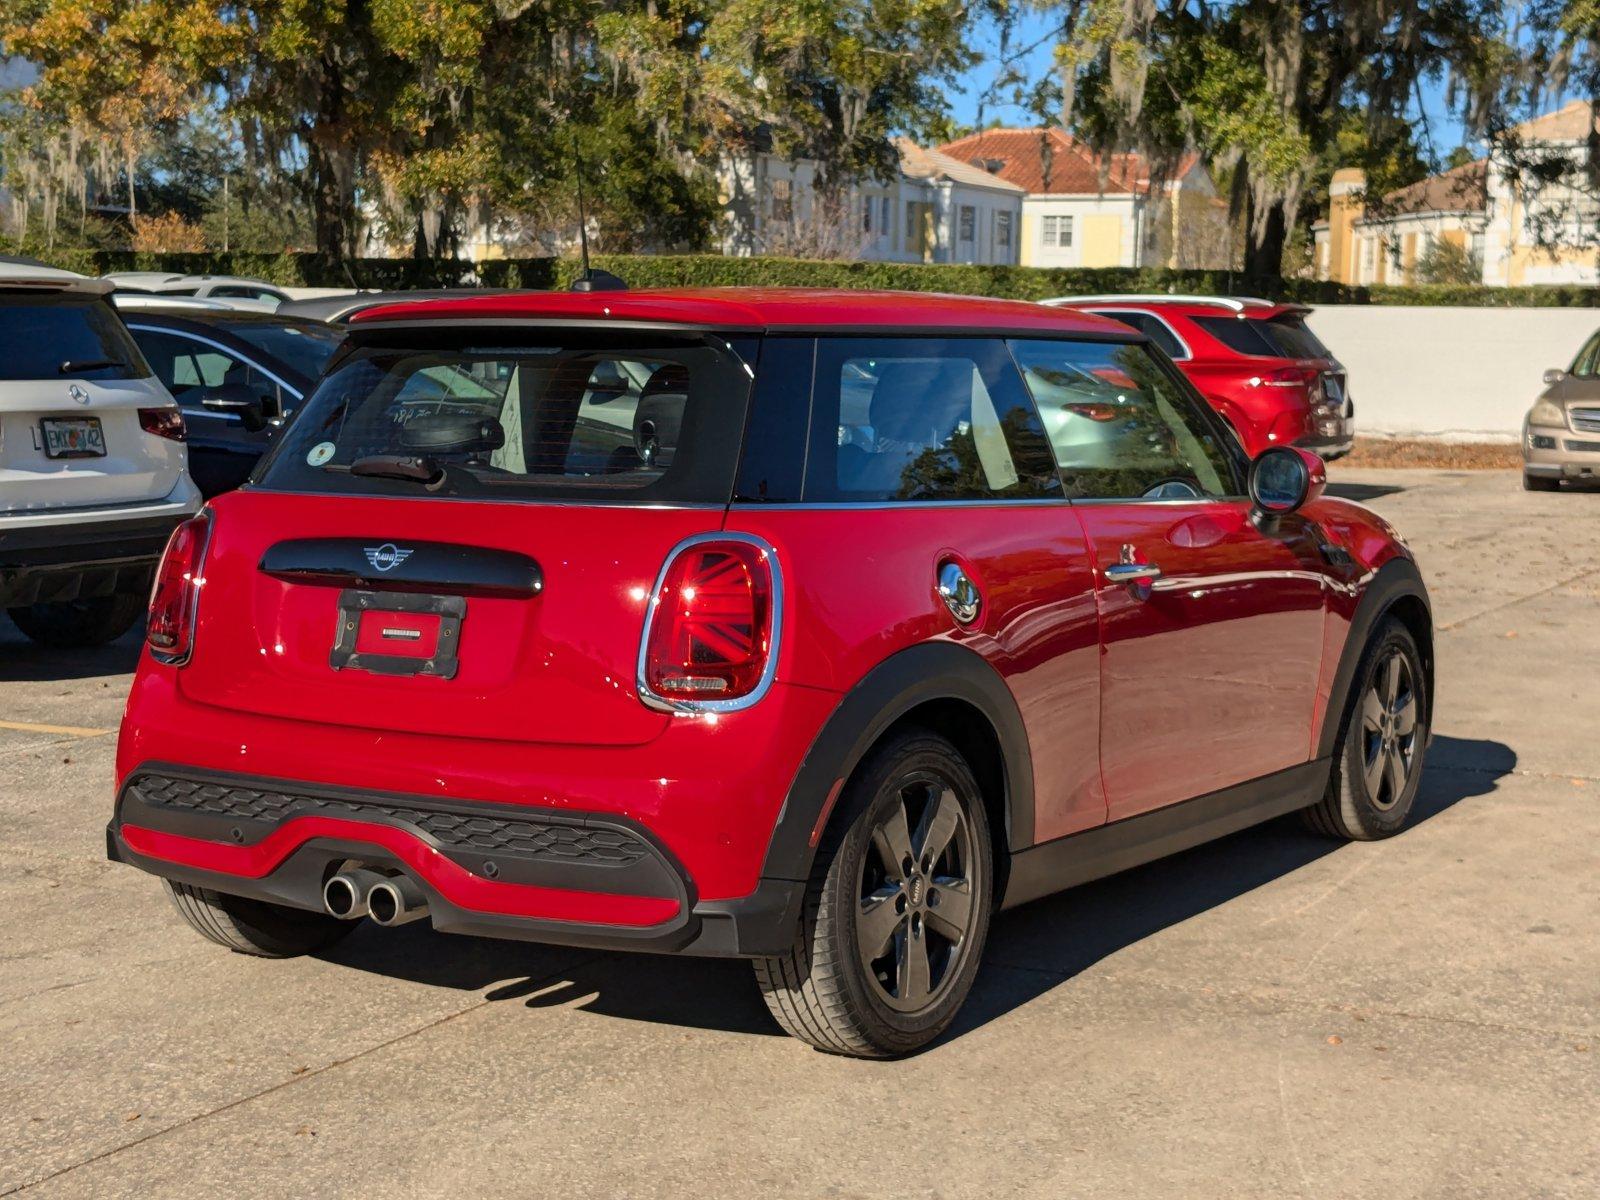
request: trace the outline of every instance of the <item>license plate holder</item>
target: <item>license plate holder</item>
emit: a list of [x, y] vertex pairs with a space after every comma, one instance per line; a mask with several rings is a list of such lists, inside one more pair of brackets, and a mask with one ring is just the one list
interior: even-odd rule
[[[464, 597], [370, 591], [362, 589], [346, 589], [340, 592], [337, 632], [328, 662], [333, 670], [349, 669], [394, 676], [430, 675], [451, 680], [458, 670], [460, 632], [466, 609]], [[391, 654], [357, 650], [364, 621], [385, 613], [437, 616], [439, 622], [432, 654]]]
[[107, 453], [102, 426], [98, 417], [76, 418], [42, 418], [40, 424], [44, 450], [48, 459], [104, 457]]

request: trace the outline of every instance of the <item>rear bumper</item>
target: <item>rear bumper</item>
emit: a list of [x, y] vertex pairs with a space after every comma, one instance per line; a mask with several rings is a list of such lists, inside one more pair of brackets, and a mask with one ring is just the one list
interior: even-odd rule
[[322, 912], [322, 886], [337, 870], [352, 863], [411, 876], [428, 896], [431, 922], [439, 931], [571, 945], [722, 956], [778, 955], [791, 946], [804, 884], [765, 878], [749, 896], [702, 902], [686, 868], [646, 827], [625, 817], [344, 789], [153, 764], [132, 771], [119, 793], [114, 817], [107, 830], [108, 857], [163, 877], [291, 907]]
[[200, 508], [199, 494], [186, 481], [183, 488], [159, 504], [67, 514], [41, 513], [0, 517], [0, 607], [22, 606], [40, 602], [65, 601], [124, 593], [148, 593], [153, 572], [173, 528]]

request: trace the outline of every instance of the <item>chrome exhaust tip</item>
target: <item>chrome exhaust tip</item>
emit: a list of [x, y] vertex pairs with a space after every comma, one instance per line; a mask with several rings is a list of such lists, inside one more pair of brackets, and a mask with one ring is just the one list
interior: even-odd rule
[[376, 923], [388, 927], [398, 926], [428, 916], [427, 901], [417, 884], [407, 876], [397, 875], [381, 878], [367, 890], [365, 900], [367, 912]]
[[328, 880], [323, 889], [323, 898], [325, 909], [331, 915], [342, 920], [356, 920], [369, 914], [368, 899], [371, 887], [384, 878], [374, 872], [358, 869], [339, 872]]

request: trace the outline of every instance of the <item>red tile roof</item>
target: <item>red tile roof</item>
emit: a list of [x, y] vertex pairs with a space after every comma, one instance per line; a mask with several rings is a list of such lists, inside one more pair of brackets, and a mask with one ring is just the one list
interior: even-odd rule
[[[951, 157], [987, 167], [1001, 178], [1025, 189], [1029, 194], [1129, 194], [1148, 190], [1152, 173], [1150, 162], [1144, 155], [1130, 152], [1112, 154], [1106, 159], [1057, 127], [1027, 129], [992, 128], [939, 146], [938, 151]], [[1196, 165], [1199, 156], [1187, 153], [1179, 163], [1176, 174], [1180, 178]], [[1102, 162], [1108, 166], [1102, 179]]]

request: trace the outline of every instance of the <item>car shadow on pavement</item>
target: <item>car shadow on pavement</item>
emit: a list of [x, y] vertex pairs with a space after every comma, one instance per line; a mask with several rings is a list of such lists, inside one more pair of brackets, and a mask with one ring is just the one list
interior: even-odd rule
[[1363, 503], [1376, 499], [1406, 491], [1406, 487], [1400, 485], [1355, 483], [1330, 481], [1325, 488], [1325, 495]]
[[[1116, 952], [1260, 887], [1340, 849], [1343, 844], [1312, 834], [1291, 816], [999, 915], [992, 928], [983, 971], [954, 1026], [931, 1050], [984, 1025], [1046, 993]], [[435, 986], [477, 991], [493, 1002], [519, 1002], [531, 1009], [565, 1006], [587, 1014], [752, 1035], [779, 1034], [758, 993], [749, 965], [743, 961], [585, 951], [438, 934], [421, 922], [396, 930], [361, 929], [325, 957], [344, 966]], [[1462, 801], [1489, 794], [1518, 761], [1513, 750], [1498, 742], [1435, 736], [1409, 830]]]
[[79, 649], [55, 649], [39, 645], [28, 639], [0, 610], [0, 682], [31, 682], [84, 679], [131, 674], [135, 670], [143, 644], [142, 624], [108, 645]]

